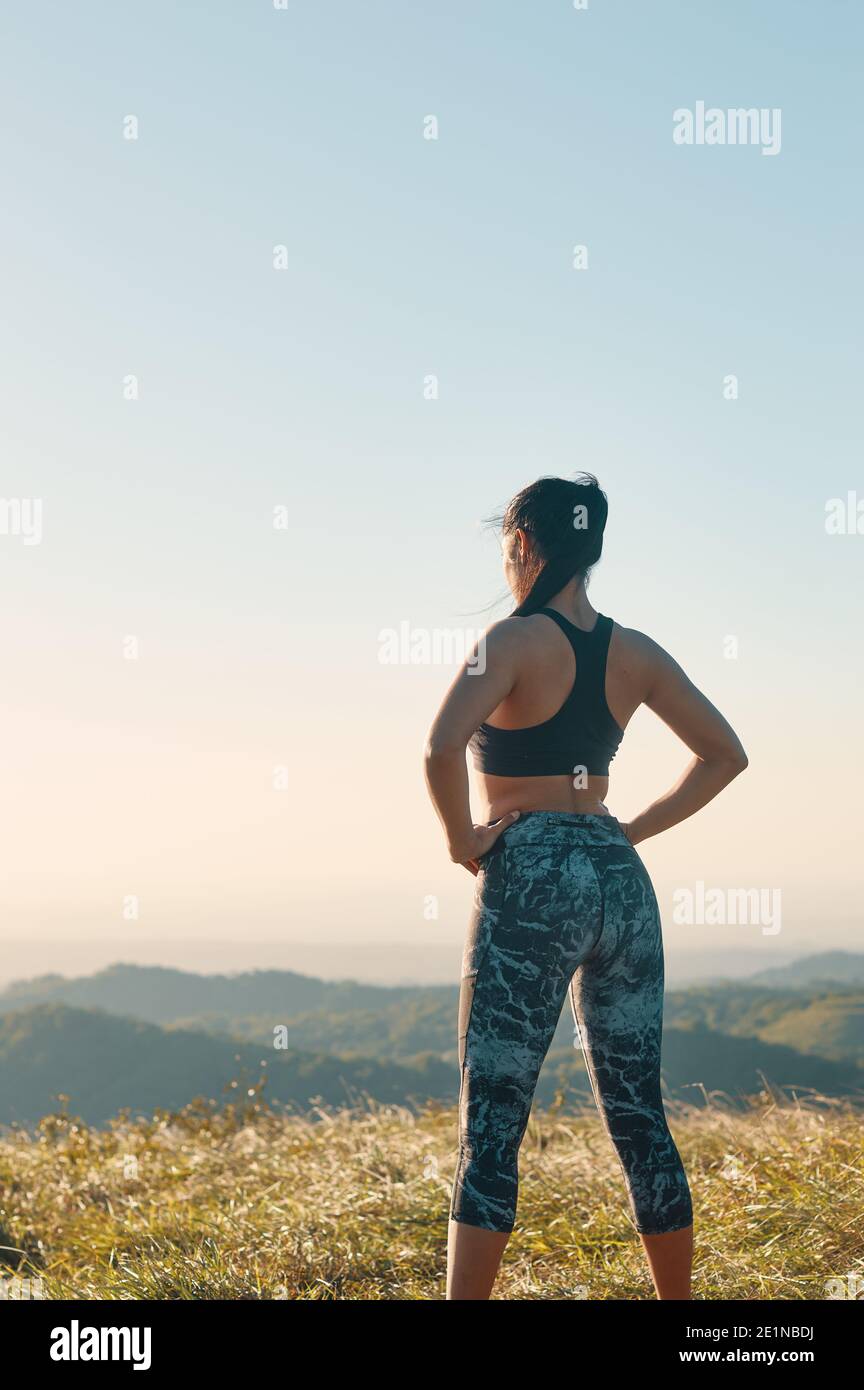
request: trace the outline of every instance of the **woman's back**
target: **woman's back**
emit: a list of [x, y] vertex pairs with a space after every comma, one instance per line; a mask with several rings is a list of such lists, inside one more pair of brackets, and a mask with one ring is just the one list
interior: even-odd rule
[[470, 744], [490, 820], [513, 808], [603, 812], [609, 785], [609, 766], [631, 717], [650, 692], [653, 643], [642, 634], [622, 627], [589, 606], [583, 592], [577, 611], [567, 612], [567, 605], [554, 601], [541, 611], [523, 618], [513, 617], [496, 626], [485, 639], [497, 649], [485, 653], [487, 661], [504, 644], [512, 649], [514, 680], [511, 689], [475, 733]]
[[492, 822], [513, 809], [604, 813], [609, 784], [609, 764], [636, 709], [643, 703], [667, 723], [699, 758], [710, 759], [727, 751], [732, 731], [713, 706], [691, 682], [678, 664], [652, 638], [596, 613], [583, 590], [554, 596], [543, 610], [524, 617], [509, 617], [491, 626], [480, 645], [477, 662], [469, 663], [454, 683], [448, 702], [448, 722], [453, 724], [453, 737], [470, 743], [486, 820]]

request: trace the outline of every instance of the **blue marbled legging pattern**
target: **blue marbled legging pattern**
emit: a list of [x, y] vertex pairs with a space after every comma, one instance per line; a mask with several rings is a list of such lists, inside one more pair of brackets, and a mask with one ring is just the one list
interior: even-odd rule
[[460, 1094], [460, 1149], [451, 1205], [452, 1220], [500, 1232], [512, 1231], [516, 1213], [518, 1155], [540, 1069], [550, 1045], [568, 990], [596, 1103], [622, 1166], [636, 1227], [643, 1234], [659, 1234], [689, 1226], [693, 1213], [686, 1176], [666, 1120], [659, 1087], [664, 979], [662, 938], [656, 897], [646, 869], [614, 817], [530, 811], [508, 828], [481, 862], [463, 965], [459, 1012]]

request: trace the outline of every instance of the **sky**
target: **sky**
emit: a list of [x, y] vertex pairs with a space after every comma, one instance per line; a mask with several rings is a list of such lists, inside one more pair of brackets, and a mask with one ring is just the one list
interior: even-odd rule
[[[711, 966], [740, 974], [860, 940], [861, 591], [860, 267], [859, 82], [864, 19], [854, 3], [567, 3], [439, 3], [95, 3], [47, 3], [3, 12], [3, 433], [0, 522], [3, 760], [2, 979], [137, 959], [211, 970], [271, 965], [370, 979], [455, 979], [474, 881], [449, 862], [422, 783], [422, 744], [456, 660], [382, 661], [387, 631], [466, 636], [507, 612], [497, 537], [481, 522], [541, 474], [596, 473], [611, 502], [605, 552], [590, 585], [594, 606], [662, 643], [731, 720], [751, 757], [748, 772], [697, 818], [640, 847], [661, 901], [670, 977]], [[655, 719], [640, 711], [615, 762], [608, 807], [626, 820], [676, 780], [688, 754]], [[779, 110], [780, 146], [675, 143], [676, 110]], [[676, 895], [698, 887], [782, 893], [774, 927], [676, 922]], [[830, 535], [825, 507], [852, 494], [852, 526]]]

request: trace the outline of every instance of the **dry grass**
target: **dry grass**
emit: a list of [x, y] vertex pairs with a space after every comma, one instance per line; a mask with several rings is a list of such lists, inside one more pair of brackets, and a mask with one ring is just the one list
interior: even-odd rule
[[[45, 1298], [124, 1299], [254, 1299], [425, 1300], [442, 1298], [447, 1202], [455, 1156], [453, 1112], [430, 1108], [418, 1115], [399, 1107], [372, 1107], [299, 1118], [274, 1114], [255, 1096], [246, 1109], [218, 1110], [205, 1102], [145, 1123], [119, 1119], [108, 1132], [90, 1129], [64, 1115], [46, 1118], [36, 1136], [13, 1132], [0, 1140], [0, 1244], [21, 1253], [0, 1253], [7, 1274], [42, 1276]], [[765, 1095], [744, 1112], [720, 1105], [672, 1111], [672, 1123], [691, 1181], [696, 1209], [698, 1250], [696, 1298], [771, 1299], [825, 1298], [825, 1280], [864, 1270], [862, 1112], [821, 1098], [792, 1106]], [[519, 1223], [510, 1244], [495, 1297], [513, 1299], [646, 1299], [652, 1296], [639, 1245], [627, 1213], [620, 1170], [594, 1113], [571, 1115], [555, 1109], [534, 1116], [523, 1146]]]

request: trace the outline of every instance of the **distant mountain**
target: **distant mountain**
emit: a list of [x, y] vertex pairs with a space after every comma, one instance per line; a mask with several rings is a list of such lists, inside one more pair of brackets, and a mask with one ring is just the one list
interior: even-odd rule
[[761, 971], [749, 977], [748, 984], [790, 988], [828, 983], [843, 987], [864, 987], [864, 954], [838, 951], [810, 955], [783, 967]]
[[822, 985], [796, 988], [736, 986], [727, 985], [721, 988], [696, 987], [667, 995], [665, 1015], [668, 1023], [674, 1026], [703, 1025], [721, 1032], [789, 1046], [798, 1051], [834, 1060], [856, 1060], [864, 1064], [864, 989]]
[[150, 1114], [156, 1109], [177, 1109], [199, 1096], [217, 1100], [234, 1099], [266, 1073], [266, 1097], [304, 1111], [316, 1097], [331, 1105], [344, 1105], [365, 1095], [384, 1102], [402, 1103], [436, 1097], [453, 1102], [459, 1078], [453, 1066], [431, 1057], [410, 1068], [371, 1059], [345, 1060], [312, 1052], [298, 1052], [236, 1042], [230, 1038], [201, 1032], [166, 1029], [109, 1014], [50, 1004], [0, 1016], [0, 1123], [32, 1123], [58, 1108], [56, 1096], [67, 1095], [71, 1112], [94, 1124], [102, 1124], [125, 1108], [136, 1114]]
[[[11, 984], [0, 993], [0, 1013], [41, 1003], [55, 1002], [81, 1008], [101, 1008], [110, 1012], [162, 1024], [185, 1018], [217, 1018], [268, 1015], [280, 1020], [310, 1010], [331, 1009], [337, 1012], [362, 1008], [371, 1009], [417, 996], [417, 988], [362, 985], [351, 981], [326, 981], [288, 971], [257, 971], [231, 975], [203, 975], [173, 969], [117, 964], [90, 976], [70, 979], [56, 974]], [[435, 986], [423, 993], [435, 994]]]
[[[167, 1029], [101, 1012], [48, 1003], [0, 1016], [0, 1124], [31, 1124], [57, 1108], [56, 1096], [67, 1095], [69, 1110], [92, 1124], [104, 1124], [122, 1110], [147, 1115], [158, 1109], [176, 1110], [199, 1096], [219, 1101], [239, 1097], [265, 1073], [267, 1099], [304, 1111], [319, 1098], [332, 1107], [357, 1102], [367, 1096], [382, 1102], [408, 1104], [437, 1100], [451, 1106], [458, 1095], [459, 1075], [455, 1061], [429, 1055], [416, 1057], [410, 1064], [359, 1057], [339, 1057], [311, 1051], [281, 1050], [202, 1031]], [[853, 1064], [833, 1062], [751, 1038], [730, 1037], [698, 1025], [687, 1029], [667, 1028], [664, 1037], [664, 1079], [669, 1092], [699, 1102], [702, 1088], [738, 1097], [763, 1089], [764, 1078], [785, 1089], [813, 1089], [832, 1096], [861, 1091], [864, 1072]], [[567, 1103], [590, 1099], [590, 1089], [579, 1054], [573, 1047], [555, 1047], [547, 1059], [537, 1088], [537, 1103], [544, 1107], [562, 1090]]]
[[410, 1058], [429, 1051], [455, 1058], [458, 985], [421, 987], [372, 986], [349, 981], [330, 982], [286, 971], [257, 971], [234, 975], [203, 975], [171, 969], [118, 964], [90, 976], [69, 979], [55, 974], [12, 984], [0, 993], [0, 1014], [44, 1003], [56, 1003], [78, 1008], [95, 1009], [152, 1023], [202, 1029], [270, 1045], [276, 1025], [288, 1030], [287, 1045], [298, 1050], [384, 1058]]
[[708, 1091], [720, 1091], [735, 1099], [762, 1090], [764, 1081], [789, 1092], [813, 1090], [829, 1096], [848, 1095], [864, 1102], [864, 1069], [851, 1060], [836, 1061], [804, 1053], [792, 1047], [770, 1043], [751, 1036], [731, 1036], [698, 1024], [690, 1028], [663, 1027], [663, 1075], [669, 1090], [684, 1099], [699, 1101], [693, 1089], [703, 1087]]
[[[259, 971], [230, 976], [206, 976], [170, 969], [117, 965], [89, 977], [69, 979], [54, 975], [12, 985], [0, 994], [0, 1015], [50, 1001], [76, 1008], [93, 1008], [151, 1023], [229, 1036], [271, 1050], [274, 1027], [284, 1028], [286, 1047], [300, 1052], [423, 1067], [429, 1053], [442, 1062], [456, 1063], [457, 986], [413, 987], [372, 986], [349, 981], [329, 982], [286, 971]], [[806, 959], [793, 968], [805, 975], [843, 966], [848, 983], [807, 985], [798, 978], [784, 984], [787, 968], [769, 973], [772, 983], [728, 982], [669, 991], [666, 1000], [666, 1028], [704, 1027], [722, 1035], [753, 1039], [838, 1062], [864, 1062], [864, 988], [853, 985], [854, 965], [864, 957], [834, 953]], [[565, 1006], [551, 1048], [566, 1058], [572, 1050], [573, 1030], [569, 1007]]]

